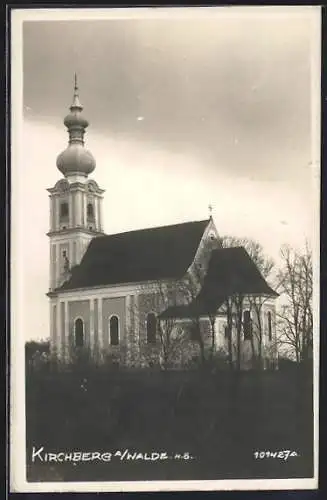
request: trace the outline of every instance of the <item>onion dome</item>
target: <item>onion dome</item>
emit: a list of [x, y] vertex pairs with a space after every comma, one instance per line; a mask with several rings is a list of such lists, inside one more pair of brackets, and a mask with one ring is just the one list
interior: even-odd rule
[[87, 120], [82, 115], [83, 106], [81, 104], [79, 98], [76, 73], [75, 75], [74, 94], [72, 105], [70, 107], [70, 113], [64, 118], [64, 123], [68, 130], [69, 136], [69, 141], [68, 146], [57, 158], [57, 167], [60, 171], [66, 177], [73, 174], [77, 174], [86, 176], [95, 170], [96, 162], [92, 155], [84, 146], [84, 138], [85, 130], [89, 124]]

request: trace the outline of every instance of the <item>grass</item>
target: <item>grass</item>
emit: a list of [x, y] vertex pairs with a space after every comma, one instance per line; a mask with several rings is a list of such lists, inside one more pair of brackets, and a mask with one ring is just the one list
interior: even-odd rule
[[[27, 459], [27, 480], [32, 481], [87, 481], [221, 479], [307, 477], [312, 476], [312, 381], [310, 375], [294, 370], [289, 373], [282, 372], [244, 373], [237, 375], [222, 371], [212, 375], [199, 372], [148, 372], [56, 373], [37, 372], [27, 374], [26, 387]], [[33, 445], [37, 448], [43, 446], [45, 451], [53, 452], [77, 450], [88, 452], [125, 450], [144, 452], [166, 451], [170, 457], [187, 452], [191, 454], [192, 460], [174, 459], [163, 461], [121, 461], [116, 459], [109, 462], [49, 463], [31, 462], [31, 452]], [[255, 460], [253, 455], [255, 450], [295, 450], [299, 456], [283, 460], [270, 458]]]

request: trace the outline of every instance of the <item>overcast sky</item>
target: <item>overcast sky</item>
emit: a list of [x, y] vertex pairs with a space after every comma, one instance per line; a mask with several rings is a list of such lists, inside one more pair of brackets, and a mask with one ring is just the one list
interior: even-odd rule
[[26, 326], [26, 337], [30, 338], [41, 331], [48, 332], [48, 309], [47, 305], [49, 242], [46, 236], [49, 220], [47, 187], [52, 186], [61, 176], [55, 165], [56, 157], [67, 145], [67, 133], [62, 122], [72, 100], [74, 71], [78, 74], [81, 100], [90, 123], [85, 142], [97, 160], [97, 167], [92, 175], [105, 190], [104, 213], [105, 229], [108, 233], [208, 217], [208, 205], [213, 204], [218, 233], [252, 237], [261, 242], [267, 253], [277, 258], [280, 245], [286, 243], [301, 247], [305, 238], [312, 238], [313, 191], [312, 110], [312, 64], [314, 41], [312, 9], [280, 8], [276, 10], [247, 8], [245, 15], [235, 8], [201, 9], [201, 15], [186, 15], [186, 10], [171, 11], [169, 15], [123, 19], [60, 21], [51, 16], [48, 21], [25, 21], [23, 27], [23, 122], [20, 159], [13, 182], [21, 207], [17, 229], [24, 244], [21, 256], [23, 273], [22, 297], [28, 298], [31, 313]]

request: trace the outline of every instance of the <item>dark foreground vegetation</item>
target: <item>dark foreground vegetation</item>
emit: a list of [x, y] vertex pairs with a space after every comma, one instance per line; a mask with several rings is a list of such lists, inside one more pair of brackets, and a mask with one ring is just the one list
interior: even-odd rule
[[[199, 371], [179, 372], [136, 372], [81, 370], [69, 373], [53, 373], [46, 368], [35, 370], [28, 369], [26, 374], [27, 476], [28, 481], [89, 481], [164, 480], [310, 477], [313, 473], [313, 452], [312, 383], [311, 370], [301, 368], [297, 365], [291, 367], [287, 365], [279, 371], [231, 373], [221, 370], [213, 374]], [[76, 452], [110, 452], [114, 455], [119, 450], [139, 453], [166, 452], [170, 458], [165, 460], [121, 460], [117, 454], [110, 461], [42, 462], [38, 457], [32, 462], [33, 445], [35, 450], [43, 448], [43, 453]], [[298, 456], [255, 458], [255, 452], [277, 452], [283, 450], [295, 451]]]

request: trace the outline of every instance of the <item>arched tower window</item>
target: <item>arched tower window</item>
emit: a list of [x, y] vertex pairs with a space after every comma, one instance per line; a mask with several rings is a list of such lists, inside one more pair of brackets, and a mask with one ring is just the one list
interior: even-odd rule
[[81, 318], [77, 318], [75, 321], [75, 343], [76, 347], [83, 347], [84, 345], [84, 324], [82, 319]]
[[60, 205], [60, 220], [64, 220], [68, 218], [69, 214], [69, 206], [67, 202], [62, 202]]
[[119, 345], [119, 320], [118, 316], [114, 315], [110, 317], [109, 326], [109, 330], [110, 344], [113, 345]]
[[268, 338], [270, 342], [272, 339], [272, 316], [270, 310], [267, 314], [268, 333]]
[[245, 310], [243, 314], [243, 324], [244, 340], [250, 340], [252, 336], [252, 325], [250, 312], [249, 310]]
[[152, 344], [156, 342], [157, 321], [156, 315], [153, 313], [149, 313], [147, 316], [146, 324], [147, 342], [147, 343]]
[[89, 202], [87, 205], [87, 220], [90, 221], [94, 221], [95, 218], [94, 213], [94, 208], [93, 204]]

